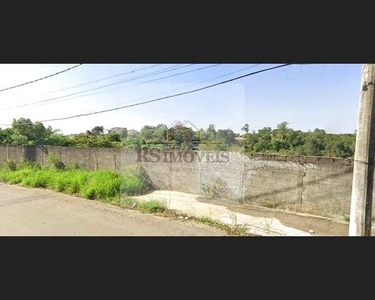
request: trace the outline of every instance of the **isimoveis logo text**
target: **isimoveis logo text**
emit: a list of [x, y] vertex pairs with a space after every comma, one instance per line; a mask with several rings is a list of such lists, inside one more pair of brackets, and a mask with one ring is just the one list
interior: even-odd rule
[[206, 152], [190, 151], [189, 150], [183, 151], [169, 151], [156, 149], [152, 149], [148, 150], [144, 149], [145, 150], [137, 150], [137, 162], [143, 162], [152, 163], [156, 162], [171, 163], [191, 163], [196, 162], [219, 163], [225, 163], [229, 161], [229, 153], [221, 151], [222, 152], [204, 151]]

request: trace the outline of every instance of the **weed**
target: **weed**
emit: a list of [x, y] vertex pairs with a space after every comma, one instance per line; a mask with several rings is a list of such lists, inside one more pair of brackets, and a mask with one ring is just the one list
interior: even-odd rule
[[350, 220], [350, 215], [349, 214], [345, 214], [343, 215], [343, 219], [345, 222], [349, 222]]
[[207, 197], [213, 199], [219, 199], [224, 197], [227, 196], [228, 192], [227, 190], [226, 183], [219, 178], [212, 183], [208, 184], [202, 184], [201, 187], [202, 190]]
[[78, 163], [74, 163], [70, 165], [67, 167], [67, 168], [71, 170], [77, 170], [81, 168], [79, 166]]
[[154, 200], [150, 200], [148, 201], [139, 203], [138, 207], [141, 212], [148, 213], [157, 213], [166, 211], [166, 206], [165, 204], [160, 202], [161, 201]]
[[[24, 186], [49, 188], [59, 192], [70, 194], [76, 194], [82, 197], [90, 199], [98, 199], [108, 202], [112, 202], [114, 198], [120, 198], [121, 195], [136, 195], [141, 194], [149, 190], [152, 186], [147, 178], [143, 174], [141, 170], [137, 169], [124, 174], [119, 174], [113, 171], [101, 170], [92, 172], [71, 167], [67, 168], [59, 168], [58, 165], [52, 165], [49, 167], [44, 167], [28, 162], [24, 162], [19, 166], [12, 170], [4, 165], [0, 170], [0, 180], [12, 184], [20, 184]], [[119, 204], [121, 200], [116, 200]]]
[[124, 197], [120, 199], [119, 204], [121, 207], [128, 208], [136, 208], [138, 205], [138, 201], [135, 200], [129, 197]]
[[269, 223], [267, 220], [267, 218], [263, 218], [265, 219], [265, 223], [267, 231], [270, 232], [271, 227], [273, 220], [273, 219], [272, 217]]
[[152, 183], [148, 175], [142, 167], [129, 167], [121, 177], [121, 192], [125, 197], [128, 196], [140, 195], [141, 194], [152, 189], [153, 188]]
[[5, 161], [4, 162], [4, 168], [11, 171], [15, 171], [17, 168], [17, 167], [16, 163], [12, 160], [7, 160]]
[[49, 186], [53, 178], [53, 174], [48, 170], [44, 169], [45, 170], [36, 170], [31, 173], [28, 173], [28, 176], [24, 176], [21, 181], [22, 185], [27, 186], [34, 187], [38, 187], [45, 188]]
[[200, 223], [206, 224], [213, 227], [217, 228], [226, 232], [230, 235], [248, 236], [252, 235], [247, 232], [246, 227], [242, 226], [244, 225], [239, 225], [231, 226], [216, 220], [212, 220], [211, 218], [205, 217], [197, 217], [193, 219]]
[[120, 194], [121, 190], [121, 176], [115, 172], [109, 171], [99, 170], [101, 171], [88, 172], [87, 181], [81, 188], [79, 193], [82, 197], [90, 199], [105, 199], [112, 198]]
[[263, 203], [263, 206], [267, 208], [277, 208], [279, 205], [279, 203], [275, 202], [271, 202], [267, 201]]
[[237, 218], [237, 214], [235, 213], [230, 213], [229, 215], [232, 222], [236, 227], [238, 225]]
[[64, 170], [65, 168], [65, 164], [57, 157], [55, 153], [51, 152], [49, 154], [48, 152], [47, 158], [48, 162], [52, 164], [53, 166], [54, 167], [59, 170]]

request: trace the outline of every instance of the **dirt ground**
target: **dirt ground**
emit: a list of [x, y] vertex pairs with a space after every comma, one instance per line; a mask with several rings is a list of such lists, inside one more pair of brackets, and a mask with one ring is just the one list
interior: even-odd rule
[[[83, 236], [225, 236], [226, 233], [210, 226], [180, 219], [175, 220], [156, 215], [144, 214], [136, 210], [124, 209], [111, 205], [70, 196], [43, 189], [34, 189], [4, 184], [0, 184], [0, 235], [5, 236]], [[322, 217], [262, 207], [249, 204], [230, 203], [221, 201], [215, 201], [199, 197], [199, 202], [210, 203], [224, 206], [232, 211], [256, 217], [277, 218], [283, 225], [306, 232], [310, 232], [312, 236], [348, 236], [349, 224], [344, 222]], [[375, 229], [372, 229], [372, 236], [375, 236]]]
[[[203, 198], [199, 198], [200, 201], [208, 203], [212, 203], [220, 205], [224, 205], [229, 209], [233, 211], [257, 217], [273, 217], [278, 219], [283, 225], [307, 232], [311, 230], [314, 231], [311, 235], [316, 236], [348, 236], [349, 228], [349, 224], [345, 222], [323, 217], [287, 211], [276, 209], [267, 208], [249, 204], [238, 204], [219, 201], [215, 201]], [[372, 229], [372, 236], [375, 236], [375, 229]]]

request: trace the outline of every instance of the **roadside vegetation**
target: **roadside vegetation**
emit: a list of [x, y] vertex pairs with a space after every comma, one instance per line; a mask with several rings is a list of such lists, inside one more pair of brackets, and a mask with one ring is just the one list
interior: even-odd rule
[[211, 218], [205, 217], [196, 217], [198, 218], [194, 218], [196, 222], [202, 223], [219, 229], [225, 231], [230, 235], [245, 236], [256, 236], [248, 233], [245, 227], [239, 224], [232, 226], [229, 225], [216, 220], [212, 220]]
[[210, 218], [206, 217], [199, 217], [189, 216], [185, 214], [179, 213], [173, 210], [168, 209], [166, 205], [162, 202], [158, 200], [152, 199], [148, 201], [139, 201], [130, 197], [126, 197], [120, 201], [117, 205], [125, 208], [132, 209], [137, 209], [144, 213], [149, 213], [156, 214], [173, 219], [188, 220], [207, 225], [221, 230], [232, 236], [257, 236], [253, 234], [250, 234], [244, 226], [239, 224], [232, 226]]
[[40, 122], [33, 122], [29, 119], [21, 118], [17, 120], [15, 118], [10, 128], [0, 129], [0, 145], [14, 145], [18, 146], [35, 145], [49, 145], [71, 147], [102, 147], [130, 149], [189, 150], [232, 151], [237, 152], [260, 153], [292, 155], [320, 156], [346, 158], [354, 158], [356, 133], [334, 134], [328, 133], [324, 130], [316, 128], [312, 131], [295, 130], [289, 127], [287, 122], [280, 123], [275, 128], [265, 127], [256, 131], [254, 130], [250, 132], [248, 123], [244, 125], [241, 133], [236, 133], [229, 129], [217, 129], [215, 125], [210, 123], [207, 129], [202, 128], [194, 130], [188, 127], [180, 126], [169, 128], [164, 124], [153, 126], [145, 125], [139, 132], [122, 127], [105, 130], [103, 126], [96, 126], [91, 129], [73, 136], [63, 135], [59, 129], [53, 130], [51, 126], [46, 127]]
[[115, 172], [106, 170], [88, 171], [81, 169], [76, 165], [72, 166], [66, 166], [61, 162], [52, 154], [49, 155], [50, 166], [40, 166], [39, 164], [27, 161], [18, 164], [12, 161], [6, 161], [0, 170], [0, 181], [12, 184], [17, 184], [24, 186], [38, 188], [47, 188], [55, 191], [77, 196], [88, 199], [94, 199], [101, 200], [105, 202], [117, 201], [124, 196], [141, 195], [152, 189], [151, 182], [145, 173], [141, 168], [132, 168], [123, 174], [119, 174]]
[[21, 186], [37, 188], [45, 188], [59, 192], [92, 200], [96, 200], [106, 203], [129, 209], [136, 209], [144, 213], [156, 214], [175, 219], [180, 219], [189, 220], [208, 225], [224, 231], [229, 235], [242, 236], [251, 236], [247, 232], [245, 228], [238, 225], [232, 226], [204, 217], [193, 217], [184, 215], [168, 209], [165, 203], [152, 199], [148, 201], [139, 201], [131, 197], [144, 194], [153, 189], [150, 179], [141, 167], [130, 168], [123, 174], [105, 170], [93, 171], [88, 171], [80, 169], [78, 165], [66, 166], [52, 153], [48, 154], [49, 166], [42, 166], [37, 163], [25, 160], [19, 164], [11, 160], [5, 161], [0, 168], [0, 181], [9, 184], [17, 184]]

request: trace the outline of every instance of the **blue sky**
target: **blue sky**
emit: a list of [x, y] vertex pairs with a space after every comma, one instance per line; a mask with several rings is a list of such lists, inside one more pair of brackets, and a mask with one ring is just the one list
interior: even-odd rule
[[[257, 130], [263, 127], [274, 127], [284, 121], [289, 122], [289, 126], [297, 130], [311, 130], [318, 128], [335, 133], [353, 133], [356, 127], [362, 64], [307, 64], [305, 65], [293, 65], [248, 77], [223, 85], [195, 93], [126, 109], [80, 118], [43, 123], [55, 129], [60, 129], [66, 134], [82, 132], [98, 125], [108, 129], [114, 127], [125, 127], [139, 130], [145, 125], [170, 124], [177, 120], [189, 120], [199, 128], [207, 128], [210, 123], [215, 124], [217, 128], [229, 128], [236, 132], [241, 132], [241, 128], [245, 123], [249, 124], [250, 130]], [[76, 95], [74, 99], [42, 105], [11, 108], [15, 106], [61, 96], [94, 88], [122, 80], [127, 80], [173, 66], [179, 67], [179, 64], [164, 64], [83, 86], [64, 90], [59, 92], [55, 91], [102, 78], [151, 66], [144, 64], [86, 64], [56, 76], [31, 84], [0, 93], [0, 124], [10, 124], [13, 118], [25, 117], [35, 121], [67, 116], [119, 106], [190, 90], [250, 72], [278, 65], [276, 64], [262, 64], [255, 66], [255, 64], [226, 64], [149, 83], [141, 82], [200, 68], [210, 64], [199, 64], [101, 89], [92, 92], [103, 92], [98, 94], [83, 97], [87, 92]], [[68, 68], [76, 64], [1, 64], [0, 69], [0, 89], [30, 81]], [[253, 67], [225, 77], [201, 83], [202, 81], [251, 66]], [[127, 86], [136, 83], [141, 83], [134, 86]]]

